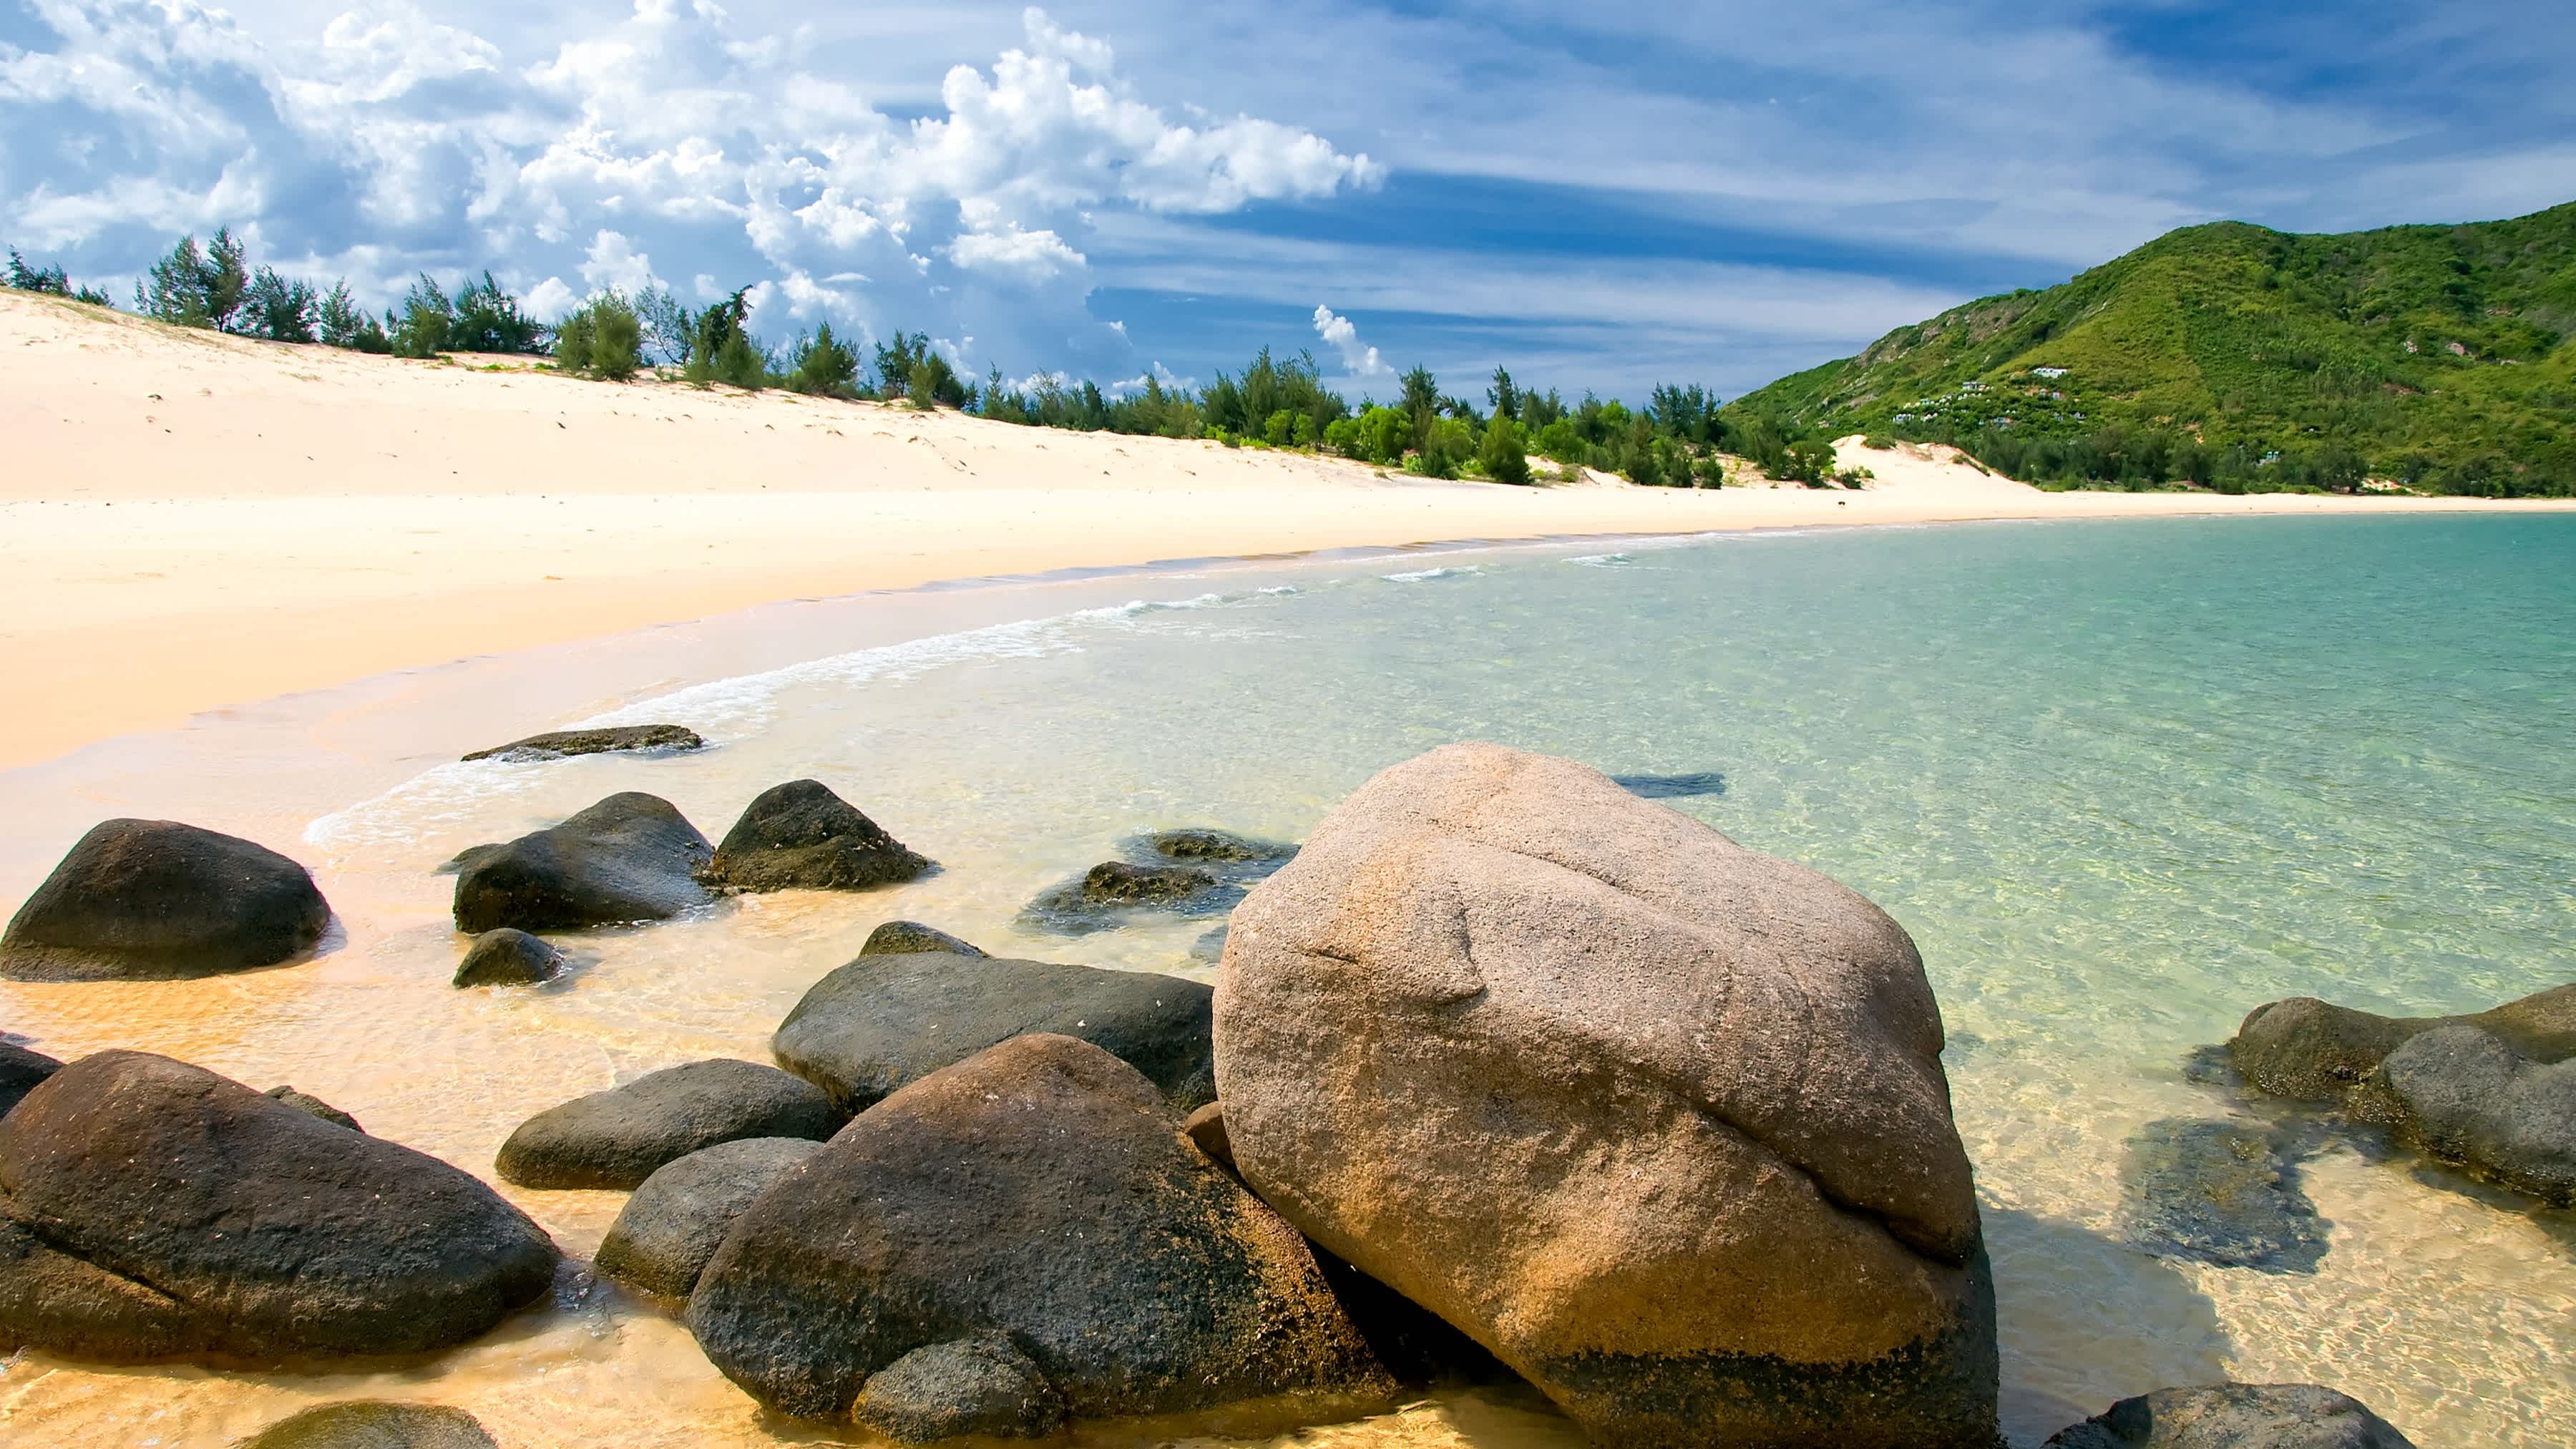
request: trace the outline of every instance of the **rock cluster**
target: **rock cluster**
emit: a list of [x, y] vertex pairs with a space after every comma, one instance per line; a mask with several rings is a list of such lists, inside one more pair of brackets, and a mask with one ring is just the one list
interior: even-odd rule
[[176, 822], [114, 819], [91, 828], [17, 911], [0, 937], [0, 975], [23, 980], [179, 979], [248, 970], [289, 961], [315, 948], [330, 920], [331, 910], [303, 866], [252, 842]]
[[2268, 1004], [2248, 1015], [2228, 1050], [2248, 1086], [2272, 1096], [2341, 1105], [2356, 1118], [2388, 1127], [2399, 1140], [2478, 1177], [2561, 1206], [2576, 1205], [2576, 983], [2566, 984], [2472, 1016], [2394, 1019], [2302, 997]]

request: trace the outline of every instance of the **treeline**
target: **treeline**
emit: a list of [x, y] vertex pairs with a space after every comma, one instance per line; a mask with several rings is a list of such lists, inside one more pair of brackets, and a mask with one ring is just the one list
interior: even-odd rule
[[[2115, 423], [2073, 436], [2044, 436], [1990, 423], [1972, 428], [1897, 424], [1892, 435], [1907, 441], [1951, 444], [1997, 474], [2045, 488], [2144, 490], [2189, 486], [2231, 495], [2276, 492], [2361, 493], [2377, 479], [2419, 492], [2478, 497], [2552, 496], [2565, 490], [2556, 478], [2575, 471], [2522, 467], [2501, 452], [2483, 451], [2445, 461], [2423, 450], [2405, 452], [2379, 466], [2352, 445], [2334, 440], [2298, 440], [2277, 448], [2242, 442], [2215, 448], [2189, 433]], [[1884, 444], [1888, 437], [1873, 434], [1872, 444]]]

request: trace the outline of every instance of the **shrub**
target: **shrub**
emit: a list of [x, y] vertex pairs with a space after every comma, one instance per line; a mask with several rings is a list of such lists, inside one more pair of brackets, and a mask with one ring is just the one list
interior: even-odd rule
[[406, 293], [400, 311], [388, 311], [385, 329], [395, 356], [419, 359], [435, 358], [450, 345], [449, 338], [454, 319], [453, 302], [438, 284], [424, 272]]
[[813, 338], [797, 349], [796, 366], [788, 381], [788, 386], [799, 393], [854, 399], [858, 392], [856, 381], [859, 364], [855, 351], [835, 338], [827, 321], [821, 325]]
[[325, 346], [381, 354], [391, 352], [391, 342], [375, 319], [357, 306], [346, 282], [342, 280], [320, 300], [317, 316], [319, 339]]
[[243, 333], [279, 342], [311, 343], [316, 340], [315, 326], [317, 301], [313, 287], [302, 280], [287, 280], [265, 265], [254, 275], [244, 293], [242, 309]]
[[642, 366], [642, 325], [631, 303], [613, 287], [597, 296], [562, 321], [555, 330], [554, 358], [563, 371], [614, 381], [630, 380]]
[[445, 347], [456, 351], [513, 354], [528, 354], [543, 351], [543, 328], [521, 310], [518, 300], [499, 287], [488, 269], [478, 281], [468, 282], [455, 297]]
[[1474, 438], [1466, 424], [1454, 418], [1433, 418], [1422, 431], [1421, 444], [1409, 461], [1410, 470], [1422, 476], [1454, 480], [1475, 454]]
[[[1487, 476], [1497, 482], [1525, 486], [1532, 480], [1520, 427], [1512, 417], [1499, 411], [1486, 427], [1477, 454], [1479, 465]], [[1508, 375], [1497, 372], [1502, 385], [1508, 385]]]
[[226, 229], [220, 230], [207, 248], [201, 250], [192, 235], [184, 236], [167, 255], [156, 261], [136, 287], [136, 308], [149, 317], [183, 326], [229, 329], [249, 284], [243, 245]]
[[1810, 487], [1822, 487], [1835, 464], [1835, 454], [1830, 444], [1820, 440], [1809, 439], [1787, 444], [1781, 451], [1781, 462], [1777, 470], [1768, 470], [1781, 481], [1802, 483]]
[[708, 361], [708, 371], [713, 380], [754, 391], [764, 388], [772, 378], [767, 351], [747, 332], [736, 328], [727, 335]]
[[1280, 409], [1270, 414], [1265, 421], [1262, 430], [1262, 439], [1275, 447], [1285, 447], [1291, 444], [1298, 415], [1288, 409]]

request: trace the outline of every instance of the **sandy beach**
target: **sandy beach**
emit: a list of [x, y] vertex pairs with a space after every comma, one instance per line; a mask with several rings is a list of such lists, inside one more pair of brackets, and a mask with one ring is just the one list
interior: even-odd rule
[[0, 721], [0, 769], [53, 758], [97, 738], [174, 726], [196, 713], [382, 673], [725, 613], [759, 604], [986, 576], [1438, 541], [1992, 519], [2350, 511], [2385, 514], [2499, 506], [2461, 500], [2040, 492], [1943, 459], [1846, 450], [1878, 476], [1867, 490], [1639, 488], [1608, 479], [1538, 488], [1415, 480], [1336, 460], [1176, 441], [1030, 429], [953, 414], [663, 383], [613, 385], [552, 376], [523, 359], [406, 361], [185, 331], [16, 293], [0, 293], [0, 399], [12, 460], [0, 487], [0, 649], [23, 707]]

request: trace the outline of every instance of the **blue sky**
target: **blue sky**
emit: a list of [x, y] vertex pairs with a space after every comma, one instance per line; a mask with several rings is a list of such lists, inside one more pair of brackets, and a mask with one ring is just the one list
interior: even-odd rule
[[263, 260], [388, 301], [416, 269], [449, 279], [486, 267], [551, 313], [598, 287], [661, 281], [689, 301], [756, 283], [754, 326], [775, 341], [827, 319], [842, 331], [925, 330], [970, 372], [1202, 380], [1260, 347], [1309, 348], [1348, 392], [1391, 392], [1394, 372], [1422, 361], [1458, 392], [1502, 362], [1525, 383], [1638, 397], [1655, 381], [1703, 381], [1729, 397], [1977, 294], [2052, 283], [2177, 226], [2230, 216], [2301, 231], [2514, 215], [2576, 198], [2576, 6], [2497, 0], [2084, 4], [1813, 0], [1809, 4], [1284, 0], [1269, 3], [789, 4], [772, 0], [350, 5], [349, 0], [0, 0], [0, 238], [117, 292], [177, 233], [233, 225]]

